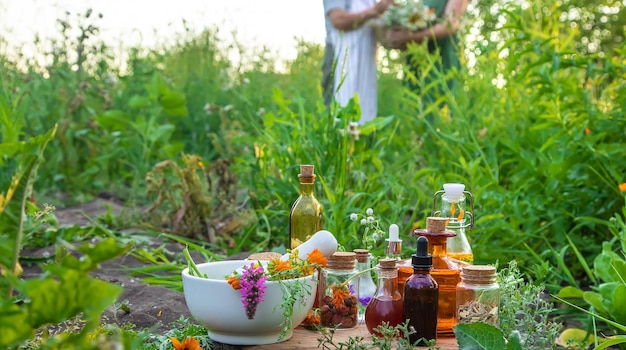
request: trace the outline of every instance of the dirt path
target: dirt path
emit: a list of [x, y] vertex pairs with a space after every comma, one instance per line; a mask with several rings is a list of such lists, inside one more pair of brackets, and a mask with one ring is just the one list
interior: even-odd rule
[[[134, 323], [137, 329], [151, 329], [156, 333], [162, 334], [170, 329], [170, 323], [182, 317], [191, 317], [186, 305], [183, 293], [144, 283], [137, 277], [129, 276], [129, 268], [142, 267], [148, 265], [128, 254], [104, 263], [92, 273], [93, 276], [108, 282], [115, 283], [125, 288], [116, 304], [108, 309], [103, 316], [103, 322], [123, 325], [129, 323]], [[97, 218], [109, 212], [113, 215], [118, 215], [124, 208], [113, 200], [99, 198], [85, 204], [56, 210], [55, 214], [60, 226], [88, 226]], [[54, 255], [54, 246], [36, 249], [23, 250], [22, 255], [34, 259], [48, 257]], [[37, 277], [41, 272], [36, 264], [24, 264], [24, 278]], [[175, 244], [168, 244], [166, 248], [175, 253], [179, 253], [183, 248]], [[155, 239], [153, 244], [156, 248], [164, 243]], [[128, 312], [119, 307], [122, 304], [126, 305]]]

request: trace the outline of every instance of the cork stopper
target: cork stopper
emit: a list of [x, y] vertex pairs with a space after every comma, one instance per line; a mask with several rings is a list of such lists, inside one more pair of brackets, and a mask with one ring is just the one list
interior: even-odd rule
[[397, 259], [393, 258], [382, 258], [384, 259], [379, 259], [378, 264], [379, 278], [393, 279], [398, 277]]
[[314, 165], [300, 165], [300, 176], [315, 176], [314, 173]]
[[397, 259], [391, 258], [383, 258], [378, 260], [380, 268], [387, 269], [395, 269], [397, 266]]
[[310, 184], [314, 183], [316, 176], [314, 173], [314, 165], [300, 165], [300, 174], [298, 174], [298, 176], [300, 183], [305, 184]]
[[428, 232], [435, 233], [441, 233], [445, 231], [448, 218], [436, 217], [428, 217], [426, 223], [426, 227]]
[[334, 252], [328, 260], [328, 265], [326, 266], [330, 269], [346, 270], [350, 270], [355, 268], [356, 258], [357, 254], [353, 252]]
[[462, 271], [460, 276], [462, 281], [477, 284], [487, 284], [496, 283], [497, 277], [496, 269], [494, 266], [486, 265], [467, 265], [462, 267]]
[[356, 255], [357, 262], [361, 263], [365, 263], [368, 262], [369, 256], [369, 250], [365, 249], [355, 249], [354, 252]]
[[446, 226], [449, 220], [448, 218], [430, 216], [432, 217], [427, 217], [426, 222], [426, 229], [417, 229], [413, 232], [417, 235], [440, 236], [451, 237], [456, 236], [456, 232], [446, 229]]
[[494, 266], [486, 265], [467, 265], [462, 267], [462, 273], [468, 275], [468, 274], [472, 275], [481, 276], [487, 276], [496, 274], [496, 269]]

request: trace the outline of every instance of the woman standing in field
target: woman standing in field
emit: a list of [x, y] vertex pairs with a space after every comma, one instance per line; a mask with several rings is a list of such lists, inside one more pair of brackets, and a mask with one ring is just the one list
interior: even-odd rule
[[[429, 53], [435, 53], [439, 55], [435, 61], [435, 65], [424, 78], [424, 87], [436, 80], [441, 80], [445, 78], [445, 73], [450, 69], [460, 69], [460, 62], [458, 50], [459, 42], [457, 33], [460, 27], [462, 18], [466, 11], [468, 4], [468, 0], [423, 0], [424, 4], [435, 11], [437, 19], [435, 24], [422, 30], [412, 31], [405, 29], [389, 29], [386, 34], [386, 42], [388, 47], [397, 49], [406, 50], [408, 43], [415, 43], [420, 44], [426, 42]], [[407, 87], [421, 96], [425, 102], [434, 102], [437, 98], [436, 94], [443, 94], [444, 83], [435, 84], [440, 88], [425, 94], [420, 91], [419, 84], [420, 76], [419, 65], [414, 56], [410, 55], [407, 59], [408, 71], [404, 78]], [[448, 88], [452, 90], [455, 85], [454, 79], [448, 79], [446, 83]]]
[[379, 17], [393, 2], [393, 0], [382, 0], [378, 2], [374, 0], [324, 0], [325, 21], [326, 29], [326, 46], [323, 67], [322, 85], [325, 105], [329, 106], [333, 96], [343, 106], [357, 94], [361, 109], [361, 118], [358, 123], [362, 124], [376, 117], [377, 111], [377, 73], [375, 56], [376, 52], [376, 42], [373, 28], [366, 23], [370, 20]]

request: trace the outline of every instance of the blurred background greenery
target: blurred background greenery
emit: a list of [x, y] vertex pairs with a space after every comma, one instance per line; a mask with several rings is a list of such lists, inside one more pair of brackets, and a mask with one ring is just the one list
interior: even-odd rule
[[[29, 57], [13, 58], [6, 53], [6, 41], [0, 40], [0, 100], [4, 108], [2, 143], [5, 151], [0, 184], [5, 194], [19, 163], [7, 153], [10, 128], [18, 141], [45, 134], [58, 125], [58, 129], [45, 150], [31, 193], [34, 205], [52, 204], [59, 208], [88, 201], [107, 191], [130, 208], [151, 208], [143, 212], [132, 211], [101, 223], [112, 229], [140, 226], [197, 240], [208, 250], [223, 257], [241, 252], [284, 249], [287, 242], [289, 209], [298, 194], [299, 164], [315, 164], [317, 176], [316, 194], [324, 206], [324, 223], [346, 249], [360, 248], [362, 229], [348, 217], [371, 207], [384, 230], [392, 223], [399, 224], [407, 257], [414, 248], [409, 232], [431, 214], [433, 194], [449, 182], [463, 182], [474, 197], [475, 226], [468, 234], [478, 264], [505, 263], [514, 259], [528, 276], [554, 293], [566, 286], [590, 289], [599, 283], [593, 264], [604, 242], [619, 252], [624, 236], [626, 165], [624, 158], [626, 135], [626, 59], [624, 2], [611, 0], [510, 2], [505, 0], [486, 0], [474, 3], [462, 32], [464, 69], [449, 73], [459, 81], [459, 88], [439, 96], [440, 105], [426, 105], [400, 82], [405, 54], [418, 55], [425, 69], [434, 66], [433, 58], [421, 47], [412, 47], [406, 54], [381, 49], [379, 65], [379, 118], [360, 128], [358, 138], [348, 131], [349, 123], [359, 119], [358, 103], [327, 109], [322, 102], [320, 85], [323, 46], [299, 40], [296, 57], [279, 72], [268, 49], [221, 41], [213, 28], [197, 31], [187, 27], [173, 42], [158, 48], [133, 47], [123, 70], [113, 64], [113, 51], [98, 39], [98, 17], [89, 12], [59, 19], [60, 37], [49, 52], [41, 41], [41, 53], [50, 63], [42, 66]], [[172, 216], [187, 202], [186, 225], [172, 224]], [[235, 46], [243, 59], [233, 64], [224, 50]], [[425, 114], [435, 115], [432, 123], [425, 122]], [[373, 253], [382, 254], [382, 240]], [[422, 89], [440, 89], [435, 83]]]

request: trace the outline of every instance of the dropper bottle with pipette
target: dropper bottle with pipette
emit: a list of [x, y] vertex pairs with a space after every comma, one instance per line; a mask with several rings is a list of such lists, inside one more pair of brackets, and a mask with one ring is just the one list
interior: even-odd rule
[[389, 236], [386, 240], [387, 244], [386, 251], [386, 258], [393, 258], [399, 260], [401, 255], [402, 249], [402, 241], [399, 237], [399, 228], [397, 224], [391, 224], [389, 228]]
[[402, 239], [399, 238], [399, 226], [393, 223], [389, 228], [389, 236], [386, 240], [387, 244], [386, 251], [386, 257], [398, 260], [398, 275], [397, 279], [399, 292], [403, 295], [404, 285], [405, 281], [413, 274], [413, 269], [411, 259], [401, 259], [402, 247]]

